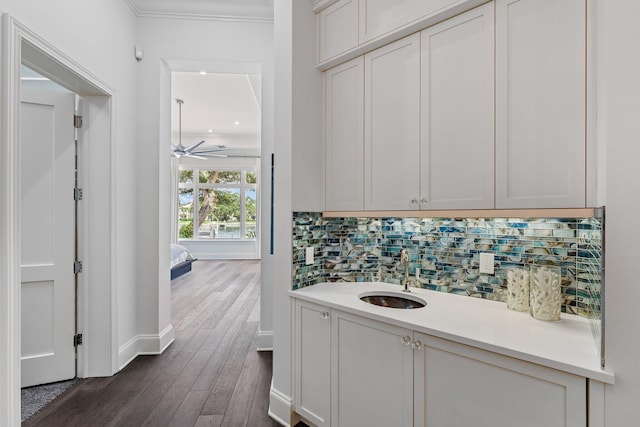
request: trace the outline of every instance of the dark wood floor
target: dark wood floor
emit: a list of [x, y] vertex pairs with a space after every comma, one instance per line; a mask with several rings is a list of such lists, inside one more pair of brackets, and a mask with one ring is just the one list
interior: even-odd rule
[[114, 377], [85, 379], [63, 394], [42, 410], [24, 422], [26, 426], [68, 427], [73, 426], [245, 426], [255, 427], [279, 425], [267, 416], [269, 390], [272, 373], [272, 352], [256, 352], [256, 340], [259, 318], [259, 261], [199, 261], [193, 264], [193, 271], [172, 281], [172, 322], [176, 332], [175, 342], [160, 356], [140, 356]]

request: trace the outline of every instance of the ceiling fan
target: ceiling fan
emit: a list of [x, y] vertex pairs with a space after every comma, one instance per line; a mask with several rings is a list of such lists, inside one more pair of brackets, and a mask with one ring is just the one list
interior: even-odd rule
[[172, 156], [180, 158], [181, 157], [187, 157], [201, 159], [216, 157], [257, 157], [255, 156], [243, 156], [224, 154], [220, 153], [229, 149], [223, 145], [216, 145], [210, 148], [198, 149], [206, 140], [201, 140], [201, 141], [186, 148], [182, 143], [182, 130], [181, 126], [182, 122], [181, 118], [182, 104], [185, 102], [181, 99], [177, 98], [176, 101], [179, 106], [179, 143], [176, 145], [171, 143], [171, 152]]

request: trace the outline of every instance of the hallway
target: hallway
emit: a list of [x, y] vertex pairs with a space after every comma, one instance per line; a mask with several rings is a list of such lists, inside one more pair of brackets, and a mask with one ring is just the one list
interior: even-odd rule
[[256, 352], [256, 337], [259, 323], [260, 261], [198, 261], [193, 264], [193, 271], [172, 281], [172, 321], [176, 336], [174, 343], [160, 356], [140, 356], [114, 377], [86, 379], [60, 396], [49, 405], [22, 424], [26, 426], [199, 426], [278, 426], [267, 414], [272, 368], [272, 352]]

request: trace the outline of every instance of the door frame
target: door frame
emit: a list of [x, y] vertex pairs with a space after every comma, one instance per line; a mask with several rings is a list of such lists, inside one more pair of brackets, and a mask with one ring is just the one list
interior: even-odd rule
[[[251, 74], [260, 76], [262, 93], [260, 105], [261, 115], [261, 156], [259, 164], [259, 172], [260, 176], [258, 210], [260, 218], [256, 250], [261, 267], [261, 279], [263, 283], [260, 298], [260, 317], [257, 344], [258, 351], [269, 351], [273, 350], [272, 311], [272, 298], [266, 290], [267, 263], [263, 262], [265, 258], [262, 253], [263, 243], [269, 239], [264, 236], [268, 236], [269, 210], [264, 206], [270, 199], [270, 190], [264, 175], [270, 172], [270, 160], [265, 143], [265, 124], [269, 119], [265, 117], [265, 108], [266, 104], [264, 90], [265, 84], [265, 68], [261, 62], [246, 62], [203, 60], [183, 60], [162, 58], [161, 62], [159, 132], [160, 143], [161, 147], [169, 147], [171, 143], [171, 108], [175, 101], [171, 99], [172, 89], [172, 72], [199, 72], [204, 70], [208, 73], [229, 74]], [[160, 156], [160, 182], [170, 182], [170, 157], [167, 149], [165, 157]], [[159, 266], [159, 277], [169, 277], [168, 266], [165, 257], [161, 255]], [[168, 197], [162, 197], [163, 192], [161, 190], [160, 211], [170, 212], [172, 205]], [[160, 221], [157, 235], [169, 237], [165, 229], [167, 222]], [[161, 241], [160, 248], [164, 246]], [[167, 239], [166, 246], [170, 243]]]
[[116, 185], [114, 123], [115, 90], [102, 80], [9, 15], [4, 13], [0, 22], [1, 39], [0, 60], [0, 235], [5, 236], [0, 241], [0, 379], [0, 425], [16, 425], [20, 424], [21, 348], [21, 290], [20, 256], [21, 250], [20, 221], [21, 198], [20, 181], [20, 68], [21, 62], [82, 97], [85, 125], [80, 136], [83, 145], [79, 153], [79, 161], [82, 168], [79, 178], [84, 187], [85, 197], [78, 211], [80, 256], [86, 268], [78, 277], [78, 331], [84, 335], [84, 342], [77, 351], [78, 377], [109, 376], [118, 371], [117, 347], [116, 226]]

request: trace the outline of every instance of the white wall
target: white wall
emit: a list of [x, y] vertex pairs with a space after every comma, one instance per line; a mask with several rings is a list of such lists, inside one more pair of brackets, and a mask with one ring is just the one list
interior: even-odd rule
[[[112, 237], [106, 227], [104, 235], [92, 235], [93, 241], [106, 245], [108, 253], [110, 241], [115, 241], [113, 265], [94, 266], [94, 270], [103, 269], [114, 273], [113, 283], [117, 283], [119, 299], [129, 304], [118, 305], [118, 331], [112, 331], [112, 336], [94, 336], [86, 338], [110, 345], [112, 337], [118, 336], [122, 340], [136, 332], [136, 297], [135, 288], [137, 272], [136, 261], [137, 242], [135, 235], [136, 224], [130, 213], [136, 202], [136, 187], [129, 184], [135, 179], [136, 158], [127, 149], [135, 144], [136, 114], [136, 63], [131, 52], [136, 39], [136, 17], [124, 1], [98, 0], [87, 2], [76, 0], [62, 0], [54, 2], [43, 0], [0, 0], [0, 12], [9, 14], [31, 31], [65, 54], [115, 90], [117, 94], [113, 97], [114, 149], [116, 156], [113, 160], [117, 166], [119, 173], [112, 188], [115, 204], [112, 221], [116, 226]], [[0, 425], [12, 424], [4, 418], [8, 412], [0, 409]], [[111, 374], [118, 368], [111, 365], [103, 374]], [[108, 282], [92, 283], [96, 286], [108, 286]], [[102, 198], [111, 198], [112, 194], [101, 194]], [[0, 349], [10, 348], [4, 343], [0, 343]], [[0, 283], [2, 287], [11, 286], [16, 284]], [[103, 355], [110, 364], [111, 355]], [[108, 181], [103, 187], [110, 188]]]
[[[169, 184], [170, 108], [173, 101], [170, 97], [170, 71], [199, 71], [201, 66], [210, 71], [220, 72], [226, 62], [232, 67], [244, 64], [258, 64], [262, 73], [262, 144], [264, 153], [271, 153], [273, 144], [273, 25], [264, 23], [230, 22], [190, 19], [140, 18], [138, 22], [139, 33], [138, 44], [144, 49], [145, 57], [138, 65], [138, 84], [137, 93], [139, 125], [136, 147], [140, 160], [137, 171], [136, 179], [139, 192], [137, 219], [139, 224], [136, 234], [140, 242], [138, 286], [139, 310], [142, 315], [139, 319], [140, 334], [160, 334], [170, 326], [170, 289], [168, 251], [169, 246], [170, 218]], [[261, 305], [261, 332], [270, 326], [271, 306]], [[266, 302], [270, 301], [270, 281], [263, 275], [262, 282], [262, 295], [267, 295]], [[269, 200], [270, 193], [263, 188], [263, 200]], [[263, 182], [267, 182], [264, 174], [266, 170], [263, 165]]]
[[640, 295], [637, 266], [639, 256], [640, 229], [636, 224], [640, 210], [640, 102], [640, 50], [637, 45], [640, 38], [640, 28], [637, 24], [637, 18], [640, 14], [640, 2], [633, 0], [603, 1], [602, 10], [604, 15], [600, 21], [604, 26], [603, 55], [599, 60], [601, 65], [601, 81], [605, 86], [605, 99], [600, 99], [606, 114], [605, 130], [608, 162], [607, 172], [606, 271], [606, 364], [616, 374], [616, 384], [606, 388], [606, 426], [611, 427], [637, 425], [640, 421], [640, 406], [638, 402], [640, 394], [640, 340], [637, 335], [640, 328], [640, 313], [638, 306]]
[[276, 83], [276, 165], [276, 250], [272, 260], [274, 279], [274, 355], [273, 378], [270, 400], [270, 415], [286, 425], [295, 424], [296, 420], [290, 418], [291, 400], [293, 396], [291, 346], [292, 335], [291, 300], [288, 293], [291, 288], [291, 226], [293, 210], [321, 211], [324, 207], [323, 150], [323, 84], [322, 75], [315, 67], [315, 20], [310, 1], [275, 0]]

